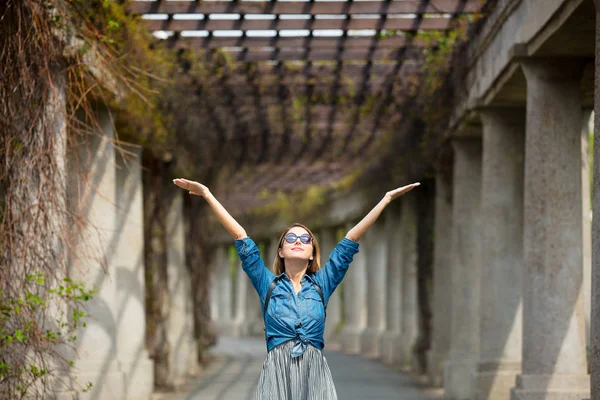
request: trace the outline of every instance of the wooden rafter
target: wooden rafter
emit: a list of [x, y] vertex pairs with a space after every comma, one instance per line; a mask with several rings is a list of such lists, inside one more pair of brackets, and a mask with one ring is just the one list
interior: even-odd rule
[[[268, 14], [329, 14], [345, 14], [349, 15], [366, 14], [377, 14], [381, 8], [381, 3], [385, 0], [362, 2], [356, 2], [347, 11], [343, 2], [337, 1], [325, 1], [315, 2], [307, 11], [305, 1], [288, 1], [284, 2], [274, 1], [257, 2], [253, 1], [210, 1], [196, 2], [184, 0], [178, 1], [168, 0], [170, 1], [134, 1], [130, 7], [131, 12], [139, 14], [147, 14], [151, 13], [162, 14], [217, 14], [221, 13]], [[426, 9], [419, 11], [419, 1], [393, 1], [388, 10], [389, 14], [415, 14], [420, 12], [429, 13], [453, 13], [457, 8], [461, 0], [432, 0]], [[469, 0], [464, 9], [465, 14], [480, 10], [480, 0]]]
[[[360, 118], [360, 110], [366, 98], [365, 94], [370, 81], [372, 62], [376, 46], [379, 39], [379, 35], [376, 35], [373, 39], [369, 51], [369, 56], [363, 70], [363, 77], [360, 91], [355, 102], [355, 110], [352, 119], [351, 127], [344, 140], [342, 150], [342, 154], [346, 150], [350, 141], [354, 135], [358, 123]], [[379, 11], [383, 14], [379, 21], [378, 33], [386, 23], [385, 14], [388, 10], [391, 1], [382, 2], [382, 9]], [[404, 47], [398, 51], [403, 52]], [[415, 29], [414, 25], [411, 29]], [[425, 2], [428, 0], [421, 0]]]
[[[220, 132], [234, 132], [219, 143], [234, 141], [241, 151], [237, 160], [239, 165], [250, 160], [257, 163], [281, 163], [292, 147], [291, 162], [300, 158], [310, 162], [322, 161], [331, 149], [350, 155], [347, 148], [360, 149], [371, 146], [381, 128], [392, 120], [389, 113], [399, 114], [399, 103], [411, 95], [402, 85], [417, 81], [425, 53], [422, 49], [435, 49], [436, 43], [417, 31], [448, 31], [457, 15], [480, 12], [483, 0], [372, 0], [368, 1], [292, 0], [281, 1], [209, 0], [201, 1], [177, 0], [133, 1], [130, 5], [131, 12], [146, 15], [144, 24], [159, 37], [172, 35], [164, 42], [168, 46], [192, 52], [204, 52], [208, 61], [219, 51], [227, 52], [229, 72], [220, 81], [211, 83], [204, 90], [210, 90], [212, 105], [205, 105], [213, 128]], [[368, 100], [373, 107], [368, 116], [361, 115]], [[341, 106], [340, 98], [352, 107]], [[311, 153], [311, 158], [298, 157]], [[332, 151], [328, 156], [339, 156]]]
[[[392, 102], [392, 91], [394, 83], [401, 67], [402, 60], [399, 59], [393, 72], [392, 77], [385, 87], [385, 92], [382, 98], [383, 98], [382, 105], [377, 108], [373, 128], [371, 129], [371, 133], [360, 147], [365, 147], [370, 145], [374, 140], [382, 120], [382, 118], [389, 106], [395, 109], [398, 107], [398, 102]], [[467, 0], [460, 0], [451, 16], [451, 21], [453, 21], [464, 12], [465, 7], [467, 7]], [[437, 47], [434, 47], [433, 52], [437, 51]], [[423, 8], [427, 6], [426, 4], [422, 4]], [[446, 34], [450, 33], [448, 28]]]
[[[212, 19], [194, 20], [167, 19], [163, 20], [146, 20], [145, 23], [151, 31], [205, 31], [209, 32], [222, 31], [250, 31], [255, 30], [259, 31], [272, 30], [305, 30], [307, 19], [276, 19], [277, 23], [273, 25], [273, 20], [230, 20]], [[411, 30], [415, 18], [388, 18], [385, 14], [378, 18], [350, 18], [346, 30], [368, 30], [377, 29], [382, 18], [386, 16], [386, 22], [378, 29], [393, 30]], [[420, 30], [446, 30], [449, 25], [449, 17], [432, 17], [423, 19]], [[319, 19], [314, 21], [313, 30], [339, 30], [344, 29], [345, 19]]]

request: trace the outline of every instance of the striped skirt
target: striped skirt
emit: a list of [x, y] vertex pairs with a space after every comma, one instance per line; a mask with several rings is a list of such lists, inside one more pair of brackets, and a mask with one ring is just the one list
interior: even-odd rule
[[272, 349], [267, 355], [259, 380], [254, 400], [338, 400], [332, 376], [326, 360], [321, 351], [310, 344], [301, 356], [294, 358], [289, 355], [295, 341], [288, 341]]

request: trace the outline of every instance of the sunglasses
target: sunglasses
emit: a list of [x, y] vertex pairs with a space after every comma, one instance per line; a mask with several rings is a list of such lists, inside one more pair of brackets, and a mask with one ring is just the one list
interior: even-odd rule
[[294, 233], [290, 232], [284, 236], [284, 240], [290, 244], [295, 243], [298, 237], [303, 244], [308, 244], [312, 243], [313, 238], [308, 234], [306, 233], [299, 236]]

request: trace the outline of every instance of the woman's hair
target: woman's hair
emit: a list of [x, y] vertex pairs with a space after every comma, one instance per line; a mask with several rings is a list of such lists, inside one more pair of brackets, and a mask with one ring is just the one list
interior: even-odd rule
[[296, 227], [300, 227], [305, 229], [312, 238], [313, 254], [313, 260], [309, 260], [307, 271], [307, 273], [314, 273], [318, 271], [321, 267], [320, 262], [320, 249], [316, 238], [314, 234], [307, 227], [299, 223], [295, 223], [286, 229], [281, 235], [279, 239], [277, 251], [275, 257], [273, 264], [273, 271], [275, 275], [279, 275], [285, 271], [285, 267], [283, 258], [279, 257], [279, 249], [283, 247], [284, 236], [288, 233], [291, 228]]

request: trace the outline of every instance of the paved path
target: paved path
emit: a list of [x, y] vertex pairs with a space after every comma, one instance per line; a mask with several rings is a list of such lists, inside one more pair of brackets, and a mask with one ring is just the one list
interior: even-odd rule
[[[182, 393], [159, 397], [163, 400], [242, 400], [253, 399], [252, 396], [266, 353], [263, 339], [247, 338], [237, 339], [226, 337], [220, 337], [218, 346], [211, 351], [215, 358], [205, 369], [198, 380], [185, 386], [187, 393]], [[331, 369], [338, 394], [339, 400], [437, 400], [442, 398], [439, 392], [419, 386], [415, 378], [404, 375], [398, 371], [384, 365], [378, 361], [365, 359], [357, 356], [349, 356], [337, 351], [325, 351], [325, 356]]]

